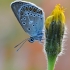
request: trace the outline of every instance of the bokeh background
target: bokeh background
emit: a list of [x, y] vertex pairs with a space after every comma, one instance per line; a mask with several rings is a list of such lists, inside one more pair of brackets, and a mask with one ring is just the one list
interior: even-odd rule
[[[44, 48], [43, 45], [38, 42], [30, 43], [29, 44], [28, 40], [18, 52], [15, 51], [19, 48], [14, 48], [15, 45], [19, 43], [23, 40], [29, 37], [27, 33], [24, 32], [24, 31], [18, 22], [12, 11], [10, 7], [10, 3], [14, 1], [15, 0], [0, 0], [0, 70], [46, 70], [47, 66], [47, 62], [46, 60], [45, 53], [43, 51]], [[53, 10], [55, 5], [58, 4], [62, 4], [60, 5], [65, 7], [63, 8], [66, 8], [65, 13], [66, 19], [67, 35], [66, 34], [67, 38], [64, 40], [66, 41], [64, 45], [64, 54], [60, 56], [58, 60], [56, 65], [55, 70], [70, 70], [70, 0], [26, 0], [24, 1], [29, 1], [34, 3], [43, 8], [43, 9], [45, 13], [45, 17], [49, 16], [52, 11]]]

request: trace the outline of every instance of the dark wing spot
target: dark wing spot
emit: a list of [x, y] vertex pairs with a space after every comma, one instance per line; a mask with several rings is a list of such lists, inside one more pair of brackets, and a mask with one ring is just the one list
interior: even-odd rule
[[42, 14], [43, 13], [42, 10], [38, 9], [37, 12], [38, 14]]
[[26, 17], [23, 17], [24, 20], [26, 20]]
[[19, 19], [22, 20], [22, 16], [21, 15]]
[[40, 16], [39, 13], [38, 16]]
[[28, 7], [26, 7], [25, 10], [28, 10]]
[[22, 6], [21, 11], [25, 11], [25, 8], [23, 7]]
[[25, 6], [24, 7], [25, 9]]
[[31, 7], [29, 8], [30, 12], [33, 8]]
[[35, 13], [33, 16], [35, 17]]
[[41, 18], [42, 20], [42, 17]]
[[25, 25], [27, 23], [24, 22], [21, 24]]
[[21, 9], [20, 14], [21, 15], [23, 15], [23, 11]]
[[30, 15], [32, 16], [32, 12]]
[[18, 2], [19, 6], [20, 5], [24, 4], [22, 2]]
[[33, 25], [31, 26], [36, 26], [34, 25]]
[[27, 16], [27, 13], [23, 14], [26, 16]]
[[37, 8], [35, 8], [34, 7], [33, 12], [36, 12], [37, 10]]
[[41, 10], [37, 13], [42, 14], [42, 10]]
[[30, 28], [27, 29], [30, 31]]
[[28, 14], [29, 16], [29, 11]]

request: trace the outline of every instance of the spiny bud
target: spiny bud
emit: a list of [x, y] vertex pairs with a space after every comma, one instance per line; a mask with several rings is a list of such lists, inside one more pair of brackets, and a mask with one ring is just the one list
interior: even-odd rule
[[55, 9], [54, 9], [49, 17], [47, 17], [45, 24], [45, 32], [46, 40], [46, 44], [45, 49], [48, 55], [56, 55], [60, 53], [61, 51], [62, 41], [64, 33], [65, 25], [65, 18], [63, 6], [61, 9], [60, 4], [59, 4], [55, 6]]
[[57, 4], [49, 17], [48, 16], [45, 22], [45, 36], [46, 40], [45, 45], [45, 49], [47, 56], [48, 61], [48, 65], [47, 70], [54, 70], [55, 65], [56, 61], [57, 58], [59, 53], [61, 52], [62, 44], [63, 37], [65, 28], [65, 19], [64, 10], [62, 6], [61, 8], [59, 3], [58, 6]]

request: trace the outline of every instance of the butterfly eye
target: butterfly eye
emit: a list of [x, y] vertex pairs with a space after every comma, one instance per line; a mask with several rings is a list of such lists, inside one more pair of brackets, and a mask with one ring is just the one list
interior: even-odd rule
[[30, 40], [33, 41], [33, 39]]
[[30, 42], [34, 42], [34, 38], [31, 38]]
[[34, 38], [32, 37], [29, 38], [31, 39], [27, 40], [32, 43], [34, 42]]

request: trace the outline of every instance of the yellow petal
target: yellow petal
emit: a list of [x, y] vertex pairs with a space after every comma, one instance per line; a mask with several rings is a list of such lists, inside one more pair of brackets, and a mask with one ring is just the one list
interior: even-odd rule
[[52, 22], [53, 21], [57, 22], [56, 23], [60, 21], [62, 24], [65, 24], [65, 17], [64, 12], [65, 10], [62, 6], [61, 8], [59, 3], [58, 6], [57, 4], [49, 17], [48, 16], [45, 22], [45, 27], [48, 28], [49, 28], [49, 26]]
[[54, 19], [53, 20], [57, 22], [60, 21], [62, 22], [60, 23], [65, 23], [65, 17], [64, 12], [65, 10], [62, 6], [61, 8], [59, 3], [58, 5], [55, 6], [54, 10], [53, 10], [51, 15], [54, 15]]

